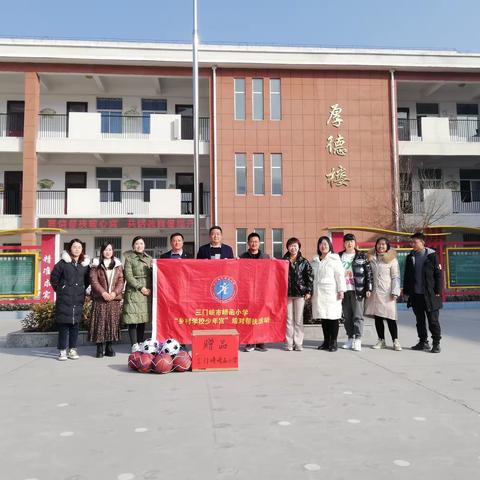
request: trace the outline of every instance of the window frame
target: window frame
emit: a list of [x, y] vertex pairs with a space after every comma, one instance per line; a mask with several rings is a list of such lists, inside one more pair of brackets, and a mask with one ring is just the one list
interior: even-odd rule
[[[282, 118], [281, 97], [281, 80], [276, 78], [274, 79], [270, 79], [269, 83], [270, 105], [270, 120], [273, 121], [280, 121]], [[276, 94], [277, 97], [278, 95], [278, 110], [279, 114], [278, 118], [273, 118], [272, 115], [272, 100]], [[273, 91], [272, 86], [272, 82], [275, 82], [273, 81], [278, 81], [278, 91]]]
[[[263, 78], [252, 78], [252, 121], [263, 121], [265, 117], [264, 106], [264, 83]], [[255, 99], [257, 95], [261, 95], [261, 100], [260, 104], [261, 106], [261, 118], [256, 118]], [[261, 82], [261, 91], [256, 93], [255, 89], [255, 82]]]
[[[247, 157], [246, 153], [241, 152], [237, 152], [234, 154], [234, 158], [235, 182], [235, 194], [239, 196], [246, 196], [248, 191], [247, 174]], [[238, 190], [238, 180], [239, 176], [238, 174], [238, 170], [242, 169], [243, 167], [244, 175], [244, 184], [245, 192], [243, 193], [239, 193]], [[244, 165], [239, 167], [237, 163], [238, 157], [239, 156], [243, 156]]]
[[[283, 194], [283, 155], [280, 153], [271, 153], [270, 156], [270, 163], [271, 185], [271, 195], [274, 196], [282, 196]], [[274, 190], [274, 169], [280, 171], [280, 183], [279, 187], [280, 191], [279, 193], [275, 193]], [[280, 166], [274, 166], [274, 156], [278, 156], [280, 160]]]
[[[252, 165], [253, 169], [252, 174], [253, 190], [253, 195], [260, 196], [265, 196], [265, 154], [256, 152], [252, 154]], [[256, 183], [255, 181], [257, 173], [261, 168], [262, 190], [264, 190], [260, 193], [256, 192]], [[256, 158], [261, 157], [262, 161], [262, 167], [256, 167], [255, 162]]]

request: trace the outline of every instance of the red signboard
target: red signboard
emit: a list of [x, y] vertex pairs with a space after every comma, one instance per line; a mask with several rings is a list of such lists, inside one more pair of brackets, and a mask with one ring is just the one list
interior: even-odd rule
[[192, 333], [192, 371], [207, 370], [231, 370], [238, 369], [238, 358], [239, 342], [237, 330], [231, 329], [223, 330], [194, 330]]
[[154, 318], [153, 327], [157, 339], [175, 338], [182, 343], [191, 343], [192, 330], [233, 329], [238, 330], [240, 343], [284, 342], [285, 335], [288, 276], [288, 263], [283, 260], [249, 260], [245, 259], [217, 260], [164, 260], [155, 260], [154, 277], [156, 289], [154, 303]]
[[41, 273], [40, 296], [40, 301], [54, 301], [54, 290], [50, 283], [50, 274], [55, 264], [56, 252], [56, 237], [59, 235], [53, 234], [42, 234], [41, 257]]
[[39, 227], [69, 229], [118, 229], [122, 228], [131, 229], [188, 229], [193, 228], [193, 218], [99, 218], [41, 218], [39, 221]]

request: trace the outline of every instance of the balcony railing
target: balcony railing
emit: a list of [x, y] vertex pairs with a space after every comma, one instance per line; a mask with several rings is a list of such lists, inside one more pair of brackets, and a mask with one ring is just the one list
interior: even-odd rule
[[66, 138], [68, 135], [68, 115], [64, 114], [39, 114], [39, 138]]
[[453, 213], [480, 213], [480, 191], [452, 191], [453, 199]]
[[[181, 195], [181, 214], [194, 214], [194, 205], [193, 192], [183, 192]], [[199, 215], [209, 215], [210, 207], [210, 192], [204, 191], [202, 195]]]
[[0, 213], [7, 215], [21, 215], [21, 192], [14, 190], [6, 190], [1, 192], [0, 193]]
[[480, 142], [480, 117], [473, 117], [466, 119], [454, 119], [450, 118], [449, 123], [450, 137], [451, 141], [462, 142]]
[[0, 137], [23, 137], [24, 131], [24, 113], [0, 113]]
[[42, 216], [56, 216], [62, 215], [66, 213], [66, 201], [67, 199], [65, 190], [52, 191], [54, 190], [41, 190], [37, 192], [37, 215]]
[[402, 191], [400, 195], [400, 205], [401, 211], [405, 214], [419, 214], [423, 213], [424, 208], [423, 201], [423, 192], [417, 191]]
[[119, 216], [140, 215], [148, 215], [148, 202], [145, 201], [145, 195], [149, 192], [139, 191], [100, 191], [100, 211], [102, 215], [112, 216], [121, 215]]
[[398, 141], [421, 141], [421, 118], [417, 119], [404, 119], [398, 118]]
[[101, 112], [101, 132], [103, 138], [118, 138], [141, 139], [145, 139], [149, 137], [150, 131], [150, 115], [141, 116], [125, 115], [110, 113], [105, 113]]
[[[185, 140], [193, 140], [193, 117], [189, 116], [181, 116], [181, 138]], [[209, 142], [209, 117], [199, 117], [199, 141]]]

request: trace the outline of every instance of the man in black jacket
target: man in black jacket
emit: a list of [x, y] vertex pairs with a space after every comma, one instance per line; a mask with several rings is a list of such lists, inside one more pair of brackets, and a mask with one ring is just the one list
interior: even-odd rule
[[[413, 250], [409, 254], [406, 259], [404, 278], [403, 293], [407, 301], [407, 306], [412, 306], [416, 319], [416, 324], [419, 341], [412, 349], [417, 350], [429, 351], [433, 353], [440, 353], [441, 328], [439, 322], [439, 310], [442, 306], [441, 294], [442, 286], [442, 268], [437, 254], [434, 250], [425, 247], [425, 235], [419, 232], [411, 236]], [[427, 318], [433, 344], [431, 350], [428, 340], [428, 334], [425, 317]]]
[[373, 289], [373, 277], [370, 263], [365, 253], [359, 251], [356, 247], [356, 237], [350, 233], [344, 234], [344, 244], [345, 250], [339, 253], [345, 272], [347, 290], [342, 301], [342, 310], [345, 323], [344, 324], [348, 339], [343, 348], [357, 351], [361, 351], [361, 340], [363, 332], [363, 323], [364, 301], [365, 297], [369, 297]]
[[160, 256], [161, 259], [182, 259], [189, 258], [188, 254], [183, 250], [184, 240], [184, 236], [180, 233], [176, 232], [170, 236], [170, 240], [171, 250], [165, 253]]
[[[248, 235], [247, 243], [248, 241], [248, 247], [247, 251], [240, 255], [240, 258], [247, 259], [268, 259], [270, 258], [268, 254], [264, 253], [260, 250], [260, 238], [259, 233], [253, 232]], [[264, 343], [259, 343], [257, 344], [246, 344], [244, 351], [246, 352], [250, 352], [254, 350], [264, 352], [268, 351]]]
[[228, 245], [222, 243], [223, 232], [220, 226], [214, 225], [209, 229], [210, 243], [204, 245], [200, 247], [197, 253], [197, 259], [233, 259], [234, 257], [232, 248]]

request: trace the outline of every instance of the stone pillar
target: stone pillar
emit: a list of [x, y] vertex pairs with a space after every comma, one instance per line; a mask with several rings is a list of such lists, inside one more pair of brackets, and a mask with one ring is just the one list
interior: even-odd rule
[[[23, 176], [22, 199], [22, 213], [21, 224], [22, 228], [36, 228], [36, 202], [37, 180], [37, 155], [36, 148], [39, 119], [40, 93], [39, 77], [36, 72], [27, 72], [25, 75], [25, 102], [24, 125], [23, 158]], [[22, 245], [32, 245], [36, 244], [36, 237], [35, 233], [22, 233], [21, 240]]]

